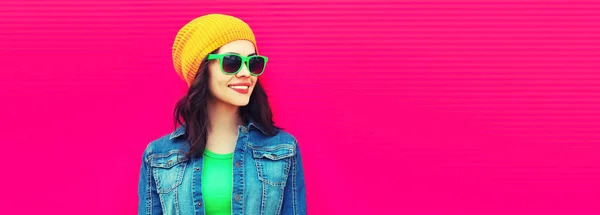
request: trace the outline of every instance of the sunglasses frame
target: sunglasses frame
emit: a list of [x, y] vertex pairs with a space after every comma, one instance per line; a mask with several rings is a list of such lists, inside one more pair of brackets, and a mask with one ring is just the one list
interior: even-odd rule
[[[218, 59], [220, 64], [221, 71], [225, 74], [230, 75], [234, 75], [238, 73], [244, 65], [245, 65], [249, 72], [252, 76], [258, 76], [264, 73], [268, 59], [268, 57], [259, 55], [243, 56], [238, 54], [230, 53], [226, 53], [222, 54], [209, 54], [207, 59], [209, 60], [213, 60]], [[242, 63], [236, 72], [228, 72], [224, 71], [223, 64], [223, 58], [226, 56], [230, 56], [232, 55], [237, 56], [241, 58]], [[250, 70], [249, 64], [249, 60], [252, 58], [263, 58], [264, 62], [263, 68], [261, 72], [258, 74], [252, 73]]]

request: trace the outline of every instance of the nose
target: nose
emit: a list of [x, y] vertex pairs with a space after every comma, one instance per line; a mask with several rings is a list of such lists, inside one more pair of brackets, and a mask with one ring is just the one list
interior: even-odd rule
[[237, 74], [236, 72], [236, 77], [240, 77], [238, 78], [245, 77], [249, 77], [251, 76], [251, 72], [250, 74], [248, 67], [246, 63], [243, 63], [242, 67], [241, 67], [239, 72]]

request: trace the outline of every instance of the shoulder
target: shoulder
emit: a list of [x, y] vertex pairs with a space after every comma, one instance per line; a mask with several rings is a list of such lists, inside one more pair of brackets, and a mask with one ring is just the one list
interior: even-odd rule
[[144, 159], [146, 160], [151, 158], [155, 156], [164, 156], [170, 154], [184, 154], [186, 145], [185, 141], [180, 138], [173, 137], [173, 132], [168, 134], [164, 134], [148, 143], [144, 151]]
[[249, 147], [251, 151], [252, 155], [255, 159], [259, 159], [264, 158], [272, 160], [279, 160], [299, 155], [299, 148], [297, 139], [291, 134], [283, 130], [279, 129], [277, 133], [271, 136], [261, 132], [251, 132], [247, 143], [247, 147]]
[[259, 147], [277, 147], [277, 146], [281, 147], [286, 146], [284, 147], [297, 148], [298, 146], [298, 142], [295, 136], [288, 132], [281, 129], [280, 128], [275, 135], [271, 136], [265, 134], [259, 131], [253, 132], [250, 133], [250, 137], [248, 141], [249, 146], [254, 148]]

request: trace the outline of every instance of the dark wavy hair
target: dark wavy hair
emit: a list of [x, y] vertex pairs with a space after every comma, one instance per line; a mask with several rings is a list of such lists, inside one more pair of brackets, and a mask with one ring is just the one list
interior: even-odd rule
[[[198, 71], [194, 80], [187, 92], [176, 104], [174, 112], [174, 123], [176, 128], [180, 125], [185, 125], [185, 137], [190, 147], [186, 154], [186, 158], [197, 157], [201, 156], [206, 147], [207, 135], [209, 123], [208, 113], [207, 109], [208, 99], [212, 97], [209, 88], [209, 82], [208, 65], [210, 61], [205, 57], [200, 64]], [[252, 121], [268, 134], [272, 136], [276, 134], [280, 128], [276, 127], [272, 118], [272, 113], [265, 90], [263, 88], [259, 79], [255, 85], [249, 101], [248, 105], [240, 107], [239, 112], [240, 116], [245, 123]], [[218, 49], [212, 52], [216, 53]]]

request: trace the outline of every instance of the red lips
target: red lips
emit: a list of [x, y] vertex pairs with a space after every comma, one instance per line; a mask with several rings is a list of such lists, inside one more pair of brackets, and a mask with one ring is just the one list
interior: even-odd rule
[[228, 85], [229, 88], [241, 94], [245, 94], [249, 93], [249, 87], [252, 85], [249, 83], [234, 83], [236, 84], [232, 84]]

